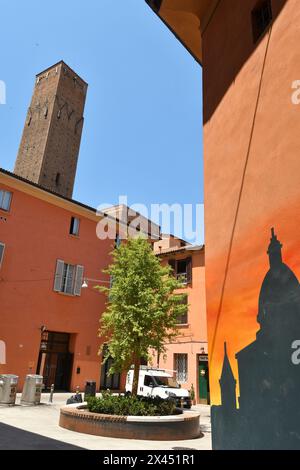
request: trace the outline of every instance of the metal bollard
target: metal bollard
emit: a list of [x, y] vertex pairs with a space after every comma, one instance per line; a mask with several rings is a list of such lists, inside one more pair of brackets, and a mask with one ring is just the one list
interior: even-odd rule
[[183, 410], [184, 407], [184, 400], [182, 397], [180, 400], [180, 405]]
[[53, 383], [51, 386], [50, 392], [49, 403], [53, 403], [53, 401], [54, 387], [55, 387]]

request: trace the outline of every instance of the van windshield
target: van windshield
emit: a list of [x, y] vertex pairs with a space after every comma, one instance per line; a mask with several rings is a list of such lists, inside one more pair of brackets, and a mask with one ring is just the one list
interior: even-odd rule
[[157, 386], [172, 388], [180, 388], [179, 384], [177, 382], [174, 378], [170, 377], [160, 376], [156, 376], [154, 377], [156, 384], [157, 382]]

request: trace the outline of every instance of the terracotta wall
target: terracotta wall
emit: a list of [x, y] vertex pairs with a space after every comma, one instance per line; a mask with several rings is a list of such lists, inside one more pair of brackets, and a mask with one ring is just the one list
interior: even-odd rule
[[[207, 355], [207, 336], [206, 313], [205, 284], [205, 269], [204, 250], [195, 252], [189, 251], [182, 254], [173, 255], [171, 259], [183, 259], [192, 256], [192, 284], [185, 288], [177, 291], [179, 293], [184, 293], [188, 295], [189, 308], [188, 317], [188, 325], [179, 326], [179, 336], [174, 344], [167, 344], [167, 356], [165, 360], [161, 357], [160, 366], [170, 370], [174, 370], [174, 354], [188, 354], [188, 381], [181, 386], [190, 390], [193, 383], [195, 390], [197, 400], [198, 398], [198, 359], [203, 347]], [[157, 364], [156, 356], [153, 361], [155, 367]], [[167, 258], [163, 257], [163, 263], [167, 263]]]
[[[285, 342], [286, 337], [297, 339], [299, 335], [299, 322], [295, 331], [286, 331], [293, 326], [291, 307], [284, 300], [291, 286], [297, 286], [294, 276], [300, 277], [300, 162], [299, 158], [300, 142], [299, 124], [300, 107], [292, 103], [292, 83], [300, 78], [300, 3], [296, 0], [272, 0], [273, 25], [257, 43], [253, 43], [251, 23], [251, 11], [257, 4], [257, 0], [222, 0], [203, 37], [204, 117], [206, 268], [211, 394], [213, 404], [221, 405], [220, 380], [223, 364], [226, 375], [230, 375], [228, 361], [224, 359], [224, 342], [227, 342], [228, 359], [236, 382], [237, 407], [243, 414], [243, 404], [248, 409], [259, 411], [255, 432], [251, 433], [253, 423], [248, 422], [248, 438], [240, 442], [237, 435], [243, 435], [238, 423], [238, 412], [233, 413], [232, 428], [226, 428], [224, 416], [213, 422], [213, 431], [219, 438], [214, 447], [300, 447], [294, 437], [300, 432], [293, 418], [298, 408], [290, 394], [291, 387], [300, 391], [295, 377], [296, 369], [291, 369], [291, 342]], [[277, 271], [271, 268], [268, 253], [272, 226], [283, 246], [281, 250], [283, 261], [289, 270], [281, 263]], [[239, 382], [245, 372], [246, 365], [252, 389], [251, 397], [245, 404], [245, 393], [241, 393]], [[264, 331], [256, 316], [269, 311], [268, 331]], [[265, 288], [260, 292], [264, 279], [270, 269], [268, 279], [274, 278], [266, 301]], [[261, 335], [268, 337], [265, 355], [258, 353]], [[236, 354], [244, 349], [245, 366], [238, 369]], [[261, 366], [268, 355], [270, 361], [264, 372]], [[279, 253], [279, 247], [274, 236], [270, 249], [276, 245]], [[226, 435], [234, 437], [231, 442], [222, 439]], [[293, 312], [300, 307], [293, 304]], [[293, 292], [293, 303], [298, 294]]]
[[[4, 258], [0, 271], [0, 338], [5, 341], [7, 348], [7, 365], [0, 365], [0, 373], [13, 373], [20, 376], [20, 388], [26, 373], [36, 373], [41, 337], [40, 329], [43, 324], [50, 331], [71, 333], [71, 347], [74, 357], [73, 371], [71, 384], [72, 390], [77, 386], [83, 387], [86, 380], [95, 379], [99, 388], [100, 372], [100, 360], [97, 354], [100, 343], [97, 337], [100, 314], [104, 310], [105, 296], [92, 288], [94, 284], [90, 284], [88, 289], [83, 289], [80, 298], [53, 292], [54, 277], [57, 259], [61, 259], [70, 264], [83, 265], [85, 269], [84, 276], [94, 279], [108, 279], [101, 271], [108, 265], [112, 242], [98, 240], [96, 236], [96, 222], [81, 215], [80, 233], [78, 237], [69, 236], [70, 220], [74, 213], [14, 189], [10, 213], [0, 211], [0, 241], [6, 244]], [[11, 189], [1, 183], [0, 189]], [[75, 373], [80, 366], [80, 374]]]

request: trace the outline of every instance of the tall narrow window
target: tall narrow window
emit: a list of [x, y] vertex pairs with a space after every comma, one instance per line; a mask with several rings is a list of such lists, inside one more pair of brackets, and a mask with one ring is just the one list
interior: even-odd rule
[[174, 367], [177, 375], [177, 379], [178, 383], [186, 383], [188, 380], [188, 355], [186, 354], [174, 354]]
[[71, 294], [73, 293], [74, 282], [75, 278], [75, 269], [76, 269], [74, 265], [66, 264], [65, 263], [64, 268], [63, 277], [61, 289], [61, 292]]
[[70, 234], [76, 236], [80, 235], [79, 234], [80, 220], [78, 218], [74, 217], [71, 218], [70, 230]]
[[115, 244], [115, 248], [119, 248], [121, 244], [121, 239], [119, 234], [116, 235]]
[[257, 42], [266, 30], [272, 21], [272, 7], [271, 0], [260, 0], [252, 12], [252, 19], [253, 39], [255, 43]]
[[59, 185], [60, 181], [60, 175], [61, 177], [60, 173], [57, 173], [56, 176], [55, 182], [57, 186]]
[[1, 209], [5, 211], [9, 211], [10, 209], [12, 194], [12, 193], [8, 191], [0, 190], [0, 209]]
[[2, 264], [2, 263], [4, 255], [5, 246], [4, 244], [0, 242], [0, 269]]
[[185, 312], [178, 317], [178, 322], [177, 320], [178, 325], [186, 325], [188, 322], [188, 297], [186, 294], [181, 302], [181, 304], [185, 306]]

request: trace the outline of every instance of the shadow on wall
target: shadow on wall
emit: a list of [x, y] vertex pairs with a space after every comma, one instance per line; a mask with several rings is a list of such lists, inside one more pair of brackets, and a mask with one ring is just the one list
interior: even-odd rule
[[222, 449], [245, 450], [289, 450], [300, 449], [300, 410], [299, 406], [300, 384], [300, 285], [295, 275], [282, 259], [282, 246], [272, 229], [272, 236], [268, 251], [270, 268], [263, 282], [260, 293], [257, 319], [260, 327], [255, 341], [237, 353], [240, 391], [239, 408], [237, 408], [236, 389], [236, 379], [233, 374], [227, 353], [227, 345], [225, 344], [224, 362], [220, 381], [222, 405], [212, 407], [213, 447], [216, 451]]
[[[220, 0], [219, 4], [212, 19], [203, 34], [203, 81], [205, 93], [203, 97], [204, 109], [204, 124], [211, 118], [229, 88], [236, 79], [241, 69], [259, 45], [268, 32], [270, 24], [274, 23], [287, 2], [287, 0], [242, 0]], [[263, 33], [256, 37], [257, 33], [253, 24], [253, 13], [257, 7], [264, 4], [268, 4], [271, 11], [271, 23], [267, 25]], [[230, 27], [231, 34], [227, 34]], [[261, 27], [260, 18], [259, 21], [259, 27]]]

